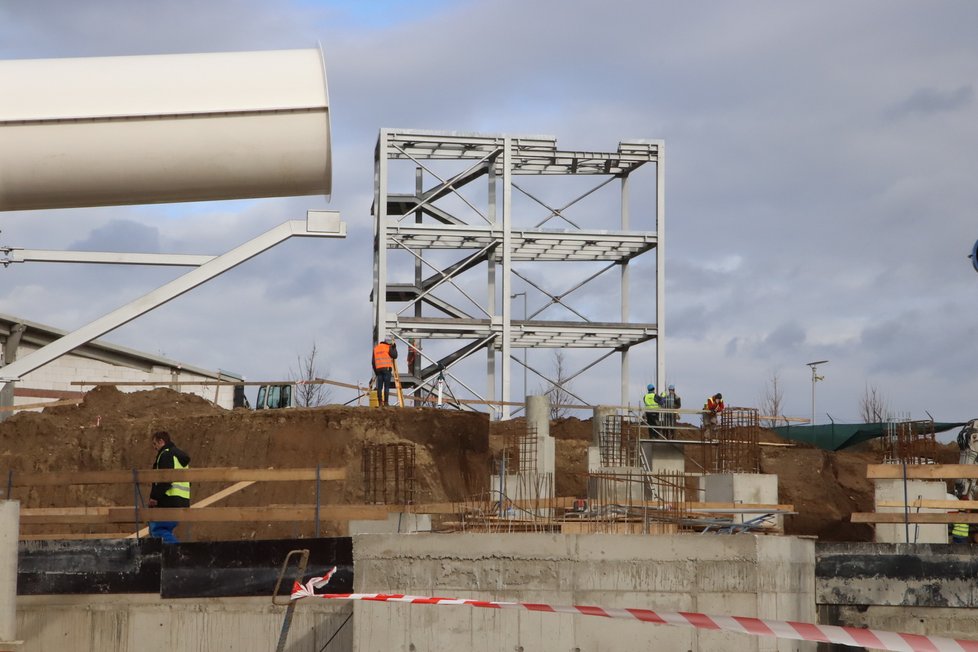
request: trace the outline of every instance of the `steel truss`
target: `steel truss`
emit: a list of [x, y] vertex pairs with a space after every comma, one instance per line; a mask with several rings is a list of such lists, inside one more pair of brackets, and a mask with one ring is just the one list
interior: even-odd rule
[[[655, 379], [660, 386], [665, 376], [662, 342], [664, 327], [664, 147], [662, 141], [621, 141], [616, 152], [560, 151], [553, 137], [525, 137], [382, 129], [375, 149], [374, 244], [374, 342], [389, 334], [413, 349], [413, 364], [401, 380], [420, 389], [431, 384], [441, 370], [480, 399], [495, 402], [499, 368], [502, 405], [494, 414], [506, 420], [510, 415], [512, 360], [551, 384], [555, 381], [513, 355], [513, 348], [585, 348], [609, 350], [564, 380], [578, 376], [617, 351], [621, 358], [621, 403], [629, 403], [628, 355], [632, 347], [656, 339]], [[629, 264], [638, 257], [656, 249], [655, 283], [644, 296], [655, 305], [656, 323], [632, 323], [629, 314]], [[654, 187], [648, 189], [654, 205], [642, 211], [654, 221], [655, 230], [630, 231], [630, 175], [648, 162], [655, 165]], [[601, 321], [591, 319], [586, 308], [574, 304], [583, 289], [616, 268], [619, 272], [618, 296], [602, 296]], [[451, 372], [454, 366], [482, 349], [486, 351], [488, 381], [485, 395], [479, 395]], [[558, 205], [549, 182], [522, 181], [522, 177], [578, 177], [586, 175], [599, 178], [595, 186]], [[525, 290], [538, 294], [545, 302], [531, 312], [524, 303], [523, 320], [513, 320], [512, 297], [514, 280]], [[460, 348], [431, 356], [424, 343], [430, 340], [468, 340]], [[547, 289], [532, 275], [533, 264], [547, 262], [548, 279], [559, 279], [562, 290]], [[606, 201], [593, 208], [597, 194], [617, 180], [619, 187], [612, 210]], [[602, 266], [578, 282], [569, 280], [583, 263]], [[564, 319], [544, 319], [541, 313], [558, 307]], [[619, 322], [605, 319], [620, 311]], [[469, 272], [482, 269], [482, 279]], [[413, 181], [413, 191], [403, 191]]]

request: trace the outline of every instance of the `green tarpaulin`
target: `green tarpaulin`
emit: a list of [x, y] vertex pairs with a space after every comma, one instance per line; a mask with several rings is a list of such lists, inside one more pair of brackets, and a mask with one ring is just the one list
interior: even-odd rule
[[[770, 429], [784, 439], [810, 444], [825, 450], [839, 450], [888, 434], [888, 428], [892, 428], [892, 424], [880, 423], [870, 423], [848, 424], [837, 423], [833, 424], [810, 426], [783, 426]], [[963, 426], [967, 422], [915, 422], [922, 428], [926, 428], [928, 432], [933, 424], [933, 432], [940, 432]]]

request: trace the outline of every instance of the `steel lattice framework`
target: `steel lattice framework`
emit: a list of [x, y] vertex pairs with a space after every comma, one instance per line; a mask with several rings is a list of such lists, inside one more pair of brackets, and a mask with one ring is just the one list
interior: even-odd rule
[[[662, 350], [664, 303], [664, 181], [663, 142], [650, 140], [620, 142], [616, 152], [560, 151], [553, 137], [468, 134], [382, 129], [375, 150], [374, 243], [374, 341], [392, 334], [412, 354], [404, 381], [422, 390], [433, 383], [441, 371], [476, 397], [494, 402], [499, 388], [502, 404], [495, 416], [510, 417], [512, 360], [552, 384], [545, 374], [513, 355], [514, 348], [607, 349], [603, 354], [562, 380], [572, 380], [617, 351], [621, 359], [621, 402], [627, 404], [629, 396], [628, 349], [656, 339], [655, 380], [661, 386], [666, 375]], [[655, 308], [655, 323], [632, 323], [629, 313], [629, 267], [637, 257], [655, 250], [655, 283], [644, 279], [644, 303]], [[642, 189], [651, 204], [642, 214], [655, 230], [630, 231], [630, 175], [649, 162], [654, 165], [654, 180]], [[488, 384], [484, 396], [464, 383], [453, 371], [455, 364], [485, 349]], [[601, 291], [599, 309], [576, 306], [568, 296], [617, 269], [620, 275], [612, 297]], [[548, 263], [547, 278], [566, 284], [573, 275], [554, 271], [598, 265], [599, 269], [568, 289], [550, 289], [526, 270], [535, 263]], [[591, 177], [596, 185], [562, 203], [553, 197], [567, 190], [555, 177]], [[613, 202], [594, 204], [594, 195], [614, 181], [619, 186]], [[459, 348], [432, 353], [425, 342], [459, 340]], [[513, 320], [512, 298], [523, 295], [523, 320]], [[528, 291], [540, 296], [543, 304], [533, 312], [527, 305]], [[586, 203], [592, 204], [583, 220], [569, 216]], [[562, 319], [543, 319], [542, 312], [558, 308]], [[514, 280], [519, 280], [524, 291], [514, 294]], [[534, 222], [530, 209], [544, 216]]]

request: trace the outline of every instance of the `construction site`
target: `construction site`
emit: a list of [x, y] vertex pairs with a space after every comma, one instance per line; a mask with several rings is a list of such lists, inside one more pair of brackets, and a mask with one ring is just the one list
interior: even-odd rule
[[[654, 387], [666, 388], [664, 140], [624, 140], [604, 152], [563, 150], [552, 137], [381, 129], [374, 152], [372, 342], [391, 338], [406, 354], [396, 361], [393, 405], [381, 406], [373, 388], [345, 379], [310, 378], [297, 385], [333, 385], [344, 397], [328, 405], [255, 410], [238, 405], [243, 379], [103, 343], [103, 335], [292, 237], [343, 240], [349, 227], [336, 212], [314, 210], [228, 252], [212, 256], [5, 249], [6, 262], [184, 266], [187, 274], [71, 333], [13, 317], [0, 319], [0, 650], [240, 651], [537, 650], [978, 650], [978, 602], [970, 544], [950, 544], [949, 525], [978, 522], [978, 501], [948, 497], [953, 483], [978, 478], [978, 464], [962, 464], [962, 446], [938, 443], [936, 432], [963, 425], [904, 420], [842, 428], [826, 446], [804, 418], [771, 430], [778, 418], [750, 405], [712, 410], [636, 404], [636, 366], [652, 364]], [[0, 114], [0, 172], [0, 211], [331, 193], [332, 158], [325, 67], [319, 50], [0, 61], [0, 84], [23, 100]], [[152, 469], [151, 435], [163, 430], [191, 456], [190, 468]], [[156, 508], [148, 501], [152, 483], [192, 483], [190, 508]], [[570, 386], [616, 364], [612, 405]], [[58, 87], [83, 72], [88, 83], [53, 110], [37, 86]], [[526, 270], [540, 263], [568, 287], [546, 292]], [[149, 522], [178, 521], [175, 545], [149, 535]], [[548, 371], [541, 356], [566, 351], [574, 367]], [[529, 393], [529, 373], [551, 390]], [[558, 184], [568, 197], [557, 201], [546, 184]], [[260, 382], [262, 392], [297, 383]], [[589, 219], [569, 217], [578, 204]]]

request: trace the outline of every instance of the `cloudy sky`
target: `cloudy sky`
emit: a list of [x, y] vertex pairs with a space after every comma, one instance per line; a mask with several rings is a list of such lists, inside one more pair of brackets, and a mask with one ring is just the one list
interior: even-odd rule
[[[966, 256], [978, 235], [978, 38], [978, 4], [971, 2], [631, 2], [487, 1], [369, 2], [221, 0], [186, 2], [0, 0], [0, 59], [306, 48], [321, 43], [327, 58], [333, 136], [334, 196], [187, 204], [0, 213], [0, 247], [219, 254], [310, 208], [340, 209], [350, 231], [346, 242], [305, 240], [285, 244], [108, 335], [108, 340], [203, 367], [233, 370], [252, 380], [284, 378], [315, 341], [325, 374], [342, 381], [366, 381], [369, 373], [373, 150], [380, 127], [553, 135], [562, 149], [614, 150], [621, 139], [663, 138], [667, 146], [666, 374], [691, 408], [717, 390], [735, 405], [759, 405], [772, 376], [779, 376], [787, 415], [810, 416], [812, 375], [805, 362], [828, 359], [817, 387], [817, 421], [857, 421], [866, 387], [876, 388], [896, 416], [958, 421], [978, 416], [978, 277]], [[0, 312], [67, 329], [76, 328], [178, 275], [174, 270], [84, 267], [30, 263], [0, 269]], [[591, 400], [617, 402], [617, 363], [607, 363], [574, 384], [575, 392]], [[635, 401], [653, 373], [655, 346], [638, 350], [631, 363]], [[632, 286], [652, 286], [651, 265], [633, 275]], [[531, 364], [546, 368], [548, 352], [531, 352]], [[640, 307], [636, 317], [656, 321]]]

